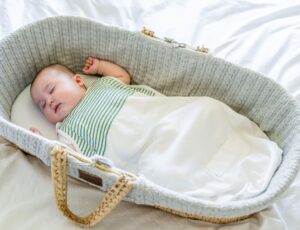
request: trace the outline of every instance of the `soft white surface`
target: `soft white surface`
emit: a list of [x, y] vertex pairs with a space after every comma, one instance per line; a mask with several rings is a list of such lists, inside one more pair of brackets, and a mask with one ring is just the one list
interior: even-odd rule
[[[179, 42], [184, 42], [192, 46], [203, 45], [209, 47], [211, 54], [260, 72], [275, 80], [284, 87], [300, 102], [300, 78], [299, 74], [300, 48], [300, 1], [267, 1], [241, 0], [223, 1], [219, 0], [209, 1], [188, 0], [184, 1], [174, 0], [138, 1], [128, 0], [124, 1], [76, 0], [0, 0], [0, 38], [28, 23], [47, 17], [57, 15], [74, 15], [92, 18], [106, 24], [118, 26], [131, 30], [139, 30], [145, 26], [155, 31], [157, 36], [173, 38]], [[28, 157], [13, 149], [5, 146], [1, 139], [0, 170], [1, 189], [0, 208], [0, 229], [79, 229], [60, 215], [55, 208], [49, 174], [49, 169], [36, 159]], [[266, 210], [243, 222], [224, 226], [210, 225], [199, 221], [189, 220], [174, 216], [155, 209], [138, 206], [124, 202], [98, 225], [93, 229], [220, 229], [297, 229], [300, 224], [299, 216], [300, 198], [300, 175], [287, 191], [270, 209]], [[91, 209], [98, 198], [99, 192], [80, 183], [72, 181], [69, 188], [73, 191], [70, 195], [72, 202], [71, 206], [83, 213]]]
[[150, 97], [137, 94], [129, 96], [112, 123], [107, 136], [107, 145], [104, 156], [112, 160], [117, 167], [145, 177], [155, 183], [172, 190], [205, 200], [216, 201], [225, 201], [246, 199], [257, 195], [264, 191], [281, 161], [281, 151], [275, 143], [270, 141], [257, 125], [244, 116], [235, 112], [223, 103], [208, 97]]

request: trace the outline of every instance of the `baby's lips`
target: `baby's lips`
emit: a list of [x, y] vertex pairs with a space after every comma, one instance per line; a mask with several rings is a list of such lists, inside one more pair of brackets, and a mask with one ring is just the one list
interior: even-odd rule
[[57, 103], [54, 108], [55, 113], [56, 113], [61, 103]]

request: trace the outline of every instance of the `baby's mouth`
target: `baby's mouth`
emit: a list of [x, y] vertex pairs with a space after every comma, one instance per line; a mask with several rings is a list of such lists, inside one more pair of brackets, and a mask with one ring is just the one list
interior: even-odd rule
[[58, 103], [55, 107], [54, 109], [55, 111], [55, 114], [60, 107], [61, 103]]

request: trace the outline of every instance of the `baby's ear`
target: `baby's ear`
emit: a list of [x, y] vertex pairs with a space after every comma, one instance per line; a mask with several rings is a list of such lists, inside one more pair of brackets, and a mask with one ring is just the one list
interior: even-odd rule
[[82, 77], [78, 74], [76, 74], [73, 76], [73, 80], [80, 86], [84, 86], [84, 81]]

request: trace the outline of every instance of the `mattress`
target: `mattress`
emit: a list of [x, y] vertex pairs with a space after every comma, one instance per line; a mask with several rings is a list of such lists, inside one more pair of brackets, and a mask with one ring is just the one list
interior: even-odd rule
[[[91, 2], [87, 5], [83, 6], [78, 2], [54, 4], [56, 2], [43, 2], [39, 4], [18, 4], [18, 9], [33, 13], [28, 18], [28, 14], [6, 14], [13, 11], [16, 1], [7, 2], [3, 0], [1, 9], [5, 9], [2, 18], [1, 36], [5, 35], [26, 23], [52, 15], [62, 14], [87, 16], [105, 23], [135, 30], [139, 30], [143, 21], [145, 26], [151, 26], [160, 37], [167, 36], [194, 46], [204, 44], [210, 48], [210, 53], [214, 55], [255, 70], [271, 77], [288, 90], [296, 99], [298, 98], [297, 79], [297, 45], [295, 38], [297, 34], [297, 4], [287, 3], [282, 5], [268, 2], [257, 4], [252, 2], [236, 3], [232, 2], [225, 6], [216, 1], [202, 5], [190, 1], [179, 7], [176, 3], [146, 3], [138, 5], [131, 2], [126, 4], [106, 3], [97, 2], [97, 7]], [[36, 196], [32, 197], [33, 191], [36, 195], [52, 193], [44, 191], [41, 180], [47, 179], [47, 169], [30, 157], [24, 156], [19, 151], [7, 146], [4, 140], [2, 146], [3, 150], [1, 173], [3, 184], [1, 207], [6, 207], [0, 222], [1, 226], [10, 227], [14, 229], [34, 227], [38, 228], [49, 215], [59, 215], [56, 211], [52, 200], [47, 200], [47, 194], [43, 197]], [[241, 223], [235, 224], [236, 229], [248, 226], [259, 229], [275, 229], [294, 228], [298, 225], [294, 210], [299, 202], [296, 191], [299, 186], [296, 180], [282, 198], [270, 209], [264, 211]], [[111, 221], [106, 226], [111, 229], [128, 224], [129, 229], [145, 226], [152, 228], [158, 225], [167, 228], [200, 227], [207, 228], [207, 225], [200, 222], [178, 218], [150, 208], [135, 207], [142, 210], [151, 217], [147, 219], [140, 218], [136, 220], [133, 209], [134, 222], [121, 218], [117, 221], [111, 216]], [[189, 12], [191, 17], [198, 14], [202, 17], [198, 24], [194, 24], [187, 18], [178, 24], [176, 14]], [[37, 167], [41, 171], [45, 170], [45, 178], [38, 179], [34, 170], [30, 171], [26, 166]], [[47, 209], [37, 216], [32, 206], [37, 205], [35, 210], [41, 210], [37, 207], [48, 207], [46, 202], [52, 202], [52, 208]], [[9, 217], [11, 212], [16, 213], [16, 209], [21, 213], [18, 217], [19, 221], [13, 221]], [[33, 175], [39, 181], [32, 186], [28, 183]], [[165, 15], [169, 15], [170, 19], [165, 19], [166, 23], [157, 23]], [[222, 26], [229, 21], [232, 26], [225, 31]], [[57, 223], [57, 229], [61, 228], [71, 223]], [[236, 18], [245, 19], [243, 23], [236, 25]], [[122, 218], [130, 213], [121, 213], [116, 210]], [[222, 40], [217, 39], [218, 35], [222, 30]], [[24, 194], [28, 194], [27, 199], [20, 199]], [[79, 204], [79, 210], [83, 211], [83, 204]], [[276, 46], [268, 47], [268, 44], [274, 44], [276, 40]], [[8, 169], [7, 161], [13, 162]], [[84, 186], [74, 182], [76, 187]], [[58, 217], [50, 220], [61, 221]], [[20, 206], [24, 207], [24, 211], [20, 211]], [[94, 190], [96, 197], [99, 192]], [[109, 221], [105, 220], [102, 227]], [[39, 7], [45, 11], [39, 10], [35, 7]], [[104, 13], [99, 15], [97, 10]], [[93, 191], [90, 187], [86, 190]], [[16, 188], [17, 183], [21, 187]], [[37, 202], [38, 199], [45, 202]], [[20, 167], [13, 167], [20, 164]], [[18, 190], [23, 192], [18, 194]], [[127, 204], [131, 207], [135, 205]]]

